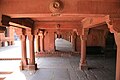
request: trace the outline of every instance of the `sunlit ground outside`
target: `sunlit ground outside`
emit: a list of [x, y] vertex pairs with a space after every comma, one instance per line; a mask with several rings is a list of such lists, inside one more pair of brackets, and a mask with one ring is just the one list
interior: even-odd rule
[[[14, 42], [14, 45], [2, 47], [0, 49], [0, 60], [1, 58], [0, 63], [0, 80], [15, 80], [15, 78], [18, 80], [26, 80], [26, 79], [23, 73], [21, 73], [19, 68], [21, 60], [3, 60], [6, 59], [10, 59], [14, 58], [18, 59], [16, 58], [20, 59], [22, 55], [21, 52], [21, 42], [18, 40]], [[29, 42], [27, 39], [27, 46], [28, 44], [27, 49], [27, 53], [29, 53], [29, 47], [28, 42]], [[28, 56], [29, 59], [29, 54], [27, 54]], [[13, 74], [8, 74], [8, 73], [12, 73]]]

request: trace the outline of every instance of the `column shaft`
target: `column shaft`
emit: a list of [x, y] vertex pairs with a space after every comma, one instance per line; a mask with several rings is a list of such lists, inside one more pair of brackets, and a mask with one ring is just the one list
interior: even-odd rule
[[43, 52], [44, 52], [44, 36], [42, 36], [44, 35], [40, 36], [40, 51]]
[[39, 46], [38, 41], [39, 43], [38, 39], [38, 35], [35, 36], [36, 44], [36, 51], [34, 52], [39, 52], [39, 47], [38, 44]]
[[81, 54], [80, 65], [80, 69], [83, 70], [89, 68], [87, 67], [86, 54], [86, 41], [87, 39], [85, 35], [81, 35]]
[[74, 32], [71, 36], [71, 39], [72, 47], [73, 51], [72, 49], [73, 53], [75, 50], [75, 45], [76, 47], [75, 42], [75, 37]]
[[27, 60], [26, 47], [26, 37], [28, 36], [24, 35], [21, 35], [21, 43], [22, 55], [22, 62], [23, 66], [27, 65], [28, 64]]
[[119, 43], [120, 39], [120, 33], [116, 33], [116, 35], [114, 32], [114, 35], [117, 47], [117, 53], [116, 66], [116, 80], [120, 80], [120, 41]]
[[27, 36], [29, 37], [29, 41], [30, 53], [30, 63], [28, 64], [32, 65], [35, 65], [35, 60], [34, 47], [34, 36], [32, 35]]

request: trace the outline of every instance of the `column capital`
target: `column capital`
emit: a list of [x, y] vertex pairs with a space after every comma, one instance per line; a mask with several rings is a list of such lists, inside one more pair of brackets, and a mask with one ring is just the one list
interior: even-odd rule
[[31, 41], [33, 41], [35, 37], [35, 35], [28, 35], [28, 39]]
[[109, 28], [111, 33], [120, 33], [120, 18], [113, 18], [110, 16], [106, 16], [107, 18], [106, 17], [106, 22], [108, 26], [108, 28]]
[[83, 28], [82, 31], [82, 35], [88, 35], [89, 31], [89, 28]]
[[83, 40], [87, 40], [87, 36], [85, 35], [80, 35], [80, 39]]
[[42, 31], [40, 30], [38, 34], [42, 39], [44, 36], [44, 31]]

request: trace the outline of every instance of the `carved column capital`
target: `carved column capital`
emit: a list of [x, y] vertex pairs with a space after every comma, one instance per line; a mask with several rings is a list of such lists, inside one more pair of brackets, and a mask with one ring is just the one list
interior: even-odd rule
[[39, 31], [39, 34], [38, 34], [42, 39], [44, 36], [44, 32], [43, 31]]
[[109, 28], [111, 33], [120, 33], [120, 18], [114, 18], [110, 16], [106, 16], [107, 18], [106, 17], [106, 22], [108, 26], [108, 28]]
[[80, 35], [80, 39], [83, 40], [87, 40], [87, 36], [85, 35]]

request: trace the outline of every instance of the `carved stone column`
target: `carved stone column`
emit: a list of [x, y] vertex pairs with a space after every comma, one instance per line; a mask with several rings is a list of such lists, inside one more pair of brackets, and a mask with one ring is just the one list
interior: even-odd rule
[[36, 50], [35, 52], [37, 52], [35, 53], [39, 52], [39, 44], [37, 43], [39, 43], [38, 39], [38, 35], [35, 35], [36, 45], [35, 51]]
[[44, 36], [43, 31], [40, 31], [39, 35], [40, 37], [40, 52], [44, 52]]
[[116, 80], [120, 80], [120, 33], [115, 33], [114, 35], [117, 47], [117, 54], [116, 67]]
[[73, 32], [71, 36], [72, 49], [73, 52], [76, 51], [76, 45], [75, 42], [76, 44], [75, 40], [76, 36], [75, 38], [75, 33]]
[[108, 20], [107, 18], [106, 22], [111, 33], [114, 33], [114, 36], [117, 47], [117, 53], [116, 66], [116, 79], [114, 80], [120, 80], [120, 19], [119, 18], [117, 19], [112, 19], [108, 16], [107, 15]]
[[27, 36], [25, 34], [25, 30], [23, 28], [22, 33], [23, 33], [20, 38], [21, 39], [21, 43], [22, 55], [21, 63], [20, 68], [22, 70], [26, 69], [26, 67], [28, 64], [27, 58], [26, 47], [26, 40]]
[[81, 52], [80, 65], [80, 70], [88, 69], [86, 58], [86, 46], [87, 36], [83, 35], [80, 36], [81, 40]]
[[54, 53], [55, 49], [55, 35], [54, 30], [49, 30], [48, 33], [49, 38], [49, 42], [48, 47], [49, 45], [49, 51], [48, 49], [49, 52], [53, 51]]
[[35, 63], [35, 59], [34, 46], [34, 40], [35, 36], [33, 35], [28, 35], [29, 43], [29, 45], [30, 49], [29, 47], [30, 51], [30, 59], [28, 67], [29, 70], [33, 70], [37, 69], [37, 65]]

